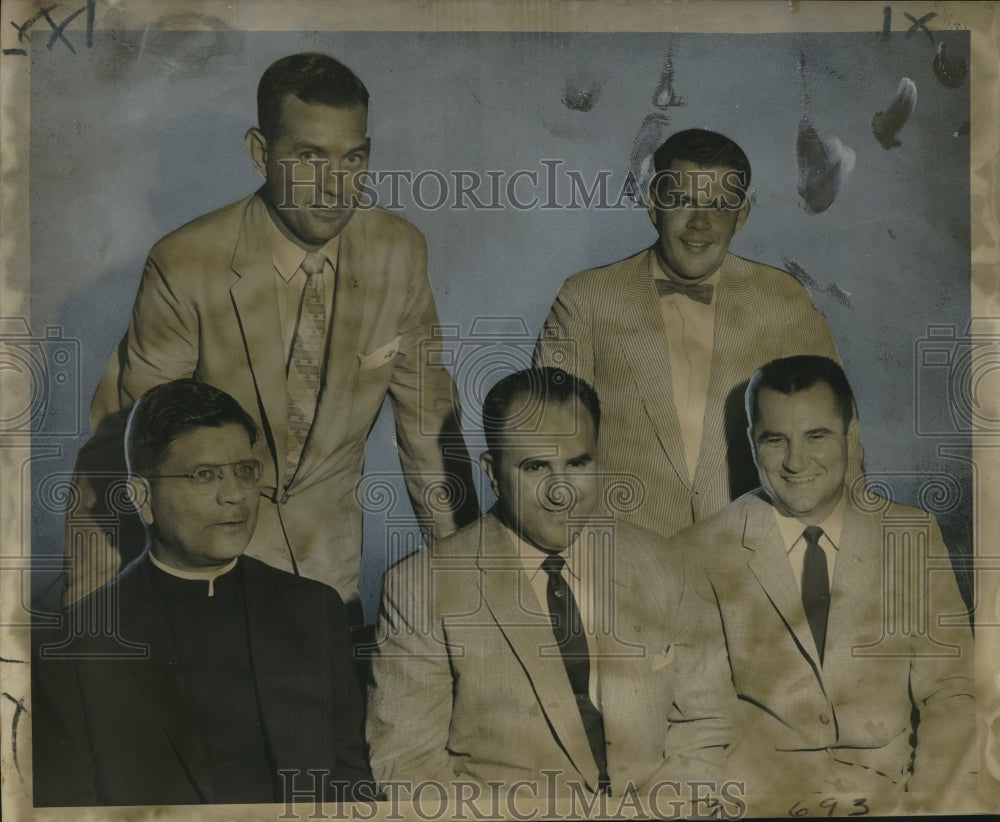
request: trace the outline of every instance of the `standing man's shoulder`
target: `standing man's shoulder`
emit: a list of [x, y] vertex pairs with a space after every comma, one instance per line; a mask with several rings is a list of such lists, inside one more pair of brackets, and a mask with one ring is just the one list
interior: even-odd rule
[[369, 207], [365, 208], [357, 208], [351, 220], [344, 229], [345, 234], [357, 237], [363, 242], [388, 243], [387, 250], [393, 246], [414, 248], [420, 250], [425, 250], [426, 242], [422, 233], [410, 222], [402, 216], [379, 207]]
[[[194, 249], [202, 250], [218, 246], [223, 254], [228, 247], [228, 256], [232, 256], [236, 238], [245, 220], [247, 211], [257, 196], [255, 193], [220, 208], [199, 216], [164, 236], [153, 247], [150, 256], [155, 257], [163, 256], [172, 258]], [[263, 202], [259, 200], [259, 205], [263, 209]]]
[[731, 287], [752, 289], [757, 295], [782, 300], [805, 301], [812, 307], [812, 298], [807, 288], [791, 274], [786, 271], [766, 264], [741, 257], [729, 252], [723, 264], [723, 269], [731, 274], [729, 281]]
[[560, 295], [575, 293], [582, 297], [593, 296], [602, 298], [610, 291], [617, 291], [642, 269], [650, 249], [645, 249], [623, 259], [606, 265], [583, 270], [567, 278], [560, 289]]

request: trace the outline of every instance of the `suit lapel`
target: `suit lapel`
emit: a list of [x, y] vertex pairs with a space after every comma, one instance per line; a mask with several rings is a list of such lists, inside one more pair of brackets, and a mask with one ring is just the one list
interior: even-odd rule
[[820, 668], [818, 654], [787, 553], [770, 504], [756, 497], [748, 499], [743, 545], [751, 552], [746, 564], [794, 638], [802, 653], [812, 661], [816, 670]]
[[696, 490], [715, 479], [721, 471], [724, 476], [728, 444], [726, 438], [718, 433], [726, 430], [726, 407], [728, 398], [740, 375], [751, 373], [755, 367], [751, 361], [755, 358], [755, 340], [751, 338], [759, 324], [754, 322], [756, 292], [736, 268], [734, 255], [728, 254], [723, 262], [716, 291], [716, 312], [713, 336], [713, 347], [702, 435], [694, 484]]
[[235, 276], [230, 292], [238, 317], [260, 404], [264, 411], [266, 425], [273, 439], [279, 486], [286, 459], [287, 400], [284, 388], [286, 380], [282, 331], [275, 292], [273, 256], [268, 239], [271, 229], [264, 202], [257, 195], [249, 202], [232, 261], [232, 268]]
[[639, 393], [656, 435], [667, 457], [677, 474], [685, 483], [689, 483], [683, 443], [673, 397], [669, 355], [662, 315], [649, 266], [655, 264], [652, 250], [636, 257], [631, 276], [626, 284], [622, 300], [619, 339], [633, 374]]
[[485, 519], [478, 563], [482, 573], [482, 594], [486, 604], [523, 668], [558, 742], [581, 775], [593, 789], [597, 785], [598, 771], [570, 683], [552, 633], [551, 623], [535, 596], [527, 575], [522, 571], [514, 540], [506, 529], [493, 515]]
[[120, 597], [121, 625], [136, 626], [135, 636], [140, 637], [149, 644], [152, 656], [147, 659], [131, 660], [128, 665], [156, 718], [197, 789], [208, 803], [215, 800], [200, 730], [195, 722], [186, 687], [180, 676], [172, 639], [162, 619], [150, 605], [155, 595], [149, 577], [148, 559], [144, 555], [136, 561], [142, 563], [130, 576], [129, 595]]
[[827, 633], [827, 645], [850, 648], [858, 639], [855, 633], [860, 614], [883, 605], [886, 596], [882, 589], [884, 573], [881, 563], [882, 553], [871, 549], [873, 545], [882, 547], [881, 527], [873, 524], [871, 517], [847, 503], [831, 587], [831, 599]]

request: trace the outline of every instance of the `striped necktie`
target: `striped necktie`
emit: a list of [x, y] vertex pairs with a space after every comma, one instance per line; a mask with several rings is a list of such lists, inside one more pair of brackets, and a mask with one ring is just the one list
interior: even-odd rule
[[288, 409], [286, 487], [294, 476], [313, 422], [320, 386], [326, 323], [326, 310], [322, 275], [327, 259], [321, 252], [309, 252], [300, 266], [307, 278], [304, 290], [287, 373], [287, 393]]

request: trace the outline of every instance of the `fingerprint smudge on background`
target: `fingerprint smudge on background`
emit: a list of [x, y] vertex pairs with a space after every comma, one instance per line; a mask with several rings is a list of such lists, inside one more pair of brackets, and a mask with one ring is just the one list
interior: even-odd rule
[[824, 291], [843, 306], [850, 308], [851, 306], [851, 293], [846, 291], [835, 283], [831, 282]]
[[939, 81], [947, 88], [958, 88], [963, 84], [968, 73], [968, 66], [964, 58], [960, 55], [952, 54], [949, 50], [945, 42], [940, 42], [937, 48], [933, 63], [933, 70]]
[[579, 72], [565, 81], [562, 103], [569, 109], [582, 112], [589, 112], [598, 101], [603, 91], [603, 80], [592, 76], [584, 72]]
[[629, 169], [642, 191], [648, 187], [653, 175], [653, 154], [668, 137], [671, 129], [671, 120], [667, 113], [668, 108], [684, 105], [684, 98], [676, 93], [674, 89], [675, 72], [672, 49], [668, 49], [658, 80], [651, 97], [651, 103], [654, 110], [644, 118], [633, 140], [629, 161]]
[[806, 272], [804, 268], [795, 261], [785, 256], [782, 256], [782, 262], [786, 270], [802, 284], [812, 288], [819, 288], [819, 283], [810, 275]]
[[643, 189], [647, 186], [653, 172], [652, 166], [653, 154], [669, 135], [670, 127], [670, 118], [660, 112], [654, 112], [645, 117], [634, 139], [630, 159], [630, 170]]
[[651, 104], [658, 109], [662, 109], [684, 105], [684, 98], [676, 93], [673, 86], [674, 80], [673, 51], [668, 49], [659, 81], [652, 95]]
[[905, 77], [901, 79], [895, 95], [886, 110], [878, 112], [874, 115], [872, 122], [872, 132], [886, 150], [902, 145], [896, 136], [910, 117], [915, 107], [917, 100], [917, 91], [915, 83], [909, 78]]
[[796, 154], [798, 173], [798, 190], [804, 210], [810, 214], [820, 214], [833, 204], [842, 183], [855, 167], [855, 152], [833, 135], [819, 136], [808, 117], [800, 121], [796, 145]]

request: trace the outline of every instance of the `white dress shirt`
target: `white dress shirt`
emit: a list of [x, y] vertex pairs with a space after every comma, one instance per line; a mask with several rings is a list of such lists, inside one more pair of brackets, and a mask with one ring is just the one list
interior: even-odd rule
[[[689, 481], [693, 483], [699, 457], [713, 351], [718, 282], [721, 274], [716, 270], [712, 275], [698, 283], [713, 286], [712, 301], [706, 305], [679, 293], [660, 296], [660, 304], [668, 347], [672, 384], [672, 394], [681, 432]], [[650, 274], [655, 279], [669, 279], [657, 262], [650, 262]], [[650, 260], [656, 260], [656, 254], [651, 254]]]
[[[596, 639], [596, 620], [599, 610], [594, 602], [595, 596], [593, 558], [581, 545], [583, 541], [578, 537], [561, 554], [565, 563], [561, 573], [576, 601], [590, 654], [589, 681], [589, 695], [594, 706], [600, 708], [600, 697], [598, 662]], [[541, 565], [549, 554], [527, 542], [511, 531], [511, 535], [517, 542], [519, 558], [543, 613], [550, 616], [547, 594], [548, 574]]]
[[[798, 519], [781, 515], [777, 509], [773, 509], [791, 565], [795, 581], [801, 594], [802, 575], [807, 544], [803, 532], [807, 526]], [[846, 506], [846, 497], [842, 496], [833, 512], [819, 526], [824, 532], [819, 541], [819, 545], [826, 556], [830, 586], [832, 591], [836, 560], [843, 524], [843, 519]]]
[[[274, 266], [277, 302], [281, 327], [285, 364], [289, 361], [307, 278], [301, 267], [307, 252], [287, 238], [274, 223], [273, 218], [269, 221], [270, 229], [270, 241]], [[326, 337], [328, 338], [332, 314], [340, 240], [339, 234], [318, 250], [328, 258], [322, 275], [326, 310]]]

